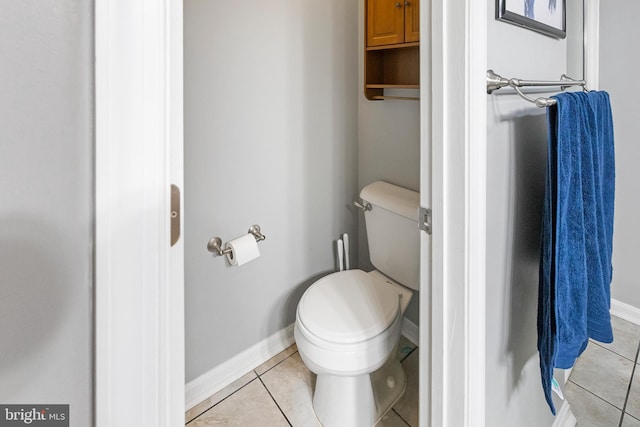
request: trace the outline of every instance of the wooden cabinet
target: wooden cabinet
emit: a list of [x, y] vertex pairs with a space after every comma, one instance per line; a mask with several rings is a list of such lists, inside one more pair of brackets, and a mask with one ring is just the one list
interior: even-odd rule
[[419, 0], [366, 0], [366, 16], [365, 20], [366, 34], [365, 59], [365, 96], [371, 100], [379, 100], [393, 97], [383, 95], [385, 89], [419, 89], [419, 44], [420, 37]]
[[367, 0], [367, 47], [387, 45], [419, 41], [419, 0]]

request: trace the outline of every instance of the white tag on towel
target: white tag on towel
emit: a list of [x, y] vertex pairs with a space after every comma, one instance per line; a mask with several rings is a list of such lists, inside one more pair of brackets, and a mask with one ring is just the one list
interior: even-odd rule
[[553, 376], [551, 385], [552, 387], [552, 391], [556, 393], [563, 401], [564, 399], [563, 393], [557, 381]]

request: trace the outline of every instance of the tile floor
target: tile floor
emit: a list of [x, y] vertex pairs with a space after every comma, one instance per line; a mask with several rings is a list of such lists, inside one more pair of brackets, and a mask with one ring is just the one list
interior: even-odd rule
[[565, 387], [565, 395], [578, 422], [578, 427], [640, 427], [640, 373], [638, 355], [640, 340], [640, 326], [634, 324], [616, 317], [612, 317], [612, 324], [614, 331], [614, 342], [610, 345], [592, 341], [576, 363]]
[[[196, 427], [221, 425], [234, 426], [267, 426], [320, 427], [312, 408], [312, 396], [315, 377], [305, 366], [301, 360], [295, 345], [293, 345], [184, 414], [187, 427]], [[612, 344], [604, 344], [592, 341], [575, 365], [565, 389], [565, 395], [578, 422], [578, 427], [640, 427], [640, 373], [638, 355], [640, 344], [640, 326], [612, 316], [615, 340]], [[418, 348], [402, 336], [399, 349], [407, 377], [407, 389], [404, 396], [378, 425], [378, 427], [418, 427]]]
[[[280, 426], [307, 427], [320, 427], [312, 408], [312, 398], [315, 375], [308, 370], [300, 358], [295, 344], [187, 412], [185, 416], [186, 427], [197, 427], [223, 425], [248, 427], [255, 426], [276, 427]], [[407, 388], [405, 394], [378, 425], [378, 427], [418, 427], [418, 348], [402, 336], [399, 348], [400, 355], [407, 377]]]

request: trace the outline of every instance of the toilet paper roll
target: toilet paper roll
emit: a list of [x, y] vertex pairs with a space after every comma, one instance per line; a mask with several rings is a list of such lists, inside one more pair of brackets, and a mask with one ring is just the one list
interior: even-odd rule
[[255, 238], [251, 233], [225, 243], [225, 248], [230, 248], [231, 252], [227, 253], [226, 256], [228, 263], [233, 266], [240, 266], [249, 262], [260, 256], [260, 254], [257, 242]]

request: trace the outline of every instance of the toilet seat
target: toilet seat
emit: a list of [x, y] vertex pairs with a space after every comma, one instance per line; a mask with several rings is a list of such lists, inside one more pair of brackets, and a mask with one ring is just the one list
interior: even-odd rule
[[393, 325], [402, 309], [402, 293], [377, 277], [360, 270], [349, 270], [328, 275], [314, 283], [304, 294], [300, 301], [297, 314], [298, 320], [307, 332], [325, 342], [340, 344], [355, 344], [369, 340], [381, 334]]

